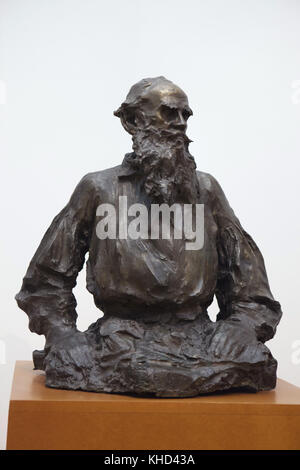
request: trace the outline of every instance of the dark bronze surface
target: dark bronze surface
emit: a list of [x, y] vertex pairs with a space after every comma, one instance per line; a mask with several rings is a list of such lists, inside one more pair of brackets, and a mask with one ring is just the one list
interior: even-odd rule
[[[163, 77], [141, 80], [132, 87], [125, 101], [115, 113], [133, 138], [133, 152], [125, 156], [122, 165], [106, 170], [88, 174], [80, 181], [67, 205], [54, 219], [32, 260], [16, 298], [19, 306], [28, 314], [30, 330], [46, 337], [45, 350], [33, 352], [35, 367], [46, 371], [46, 384], [51, 387], [120, 393], [152, 394], [167, 397], [180, 397], [236, 389], [256, 391], [272, 389], [275, 385], [277, 363], [264, 343], [274, 336], [281, 314], [280, 304], [271, 295], [262, 255], [252, 238], [245, 232], [230, 206], [219, 184], [211, 175], [196, 170], [195, 162], [188, 149], [189, 140], [186, 134], [187, 119], [192, 114], [187, 97], [181, 89]], [[200, 251], [185, 250], [185, 240], [169, 239], [99, 239], [96, 234], [96, 208], [103, 203], [117, 205], [119, 196], [127, 196], [128, 204], [140, 203], [149, 207], [153, 203], [205, 204], [204, 245]], [[87, 288], [93, 294], [96, 306], [104, 312], [104, 316], [82, 333], [76, 329], [76, 301], [72, 293], [78, 273], [82, 269], [86, 253], [90, 253], [87, 262]], [[215, 323], [208, 318], [207, 309], [216, 295], [220, 311]]]

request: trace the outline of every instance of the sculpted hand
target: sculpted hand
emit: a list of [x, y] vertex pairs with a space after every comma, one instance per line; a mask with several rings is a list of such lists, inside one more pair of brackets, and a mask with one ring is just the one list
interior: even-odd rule
[[75, 326], [64, 326], [60, 327], [55, 327], [50, 330], [46, 336], [46, 342], [44, 350], [35, 350], [33, 353], [33, 360], [35, 369], [45, 370], [45, 360], [49, 354], [53, 351], [61, 351], [70, 352], [87, 345], [88, 343], [87, 339], [85, 334], [77, 330]]
[[237, 358], [237, 357], [250, 348], [257, 349], [258, 342], [254, 331], [246, 327], [239, 322], [228, 319], [229, 320], [221, 320], [216, 323], [216, 327], [209, 343], [209, 350], [216, 358], [229, 359]]

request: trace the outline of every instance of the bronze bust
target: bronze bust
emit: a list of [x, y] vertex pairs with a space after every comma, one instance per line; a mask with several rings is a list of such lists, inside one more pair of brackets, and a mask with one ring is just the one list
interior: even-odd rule
[[[46, 372], [46, 386], [102, 392], [145, 394], [160, 397], [184, 397], [213, 392], [238, 389], [248, 391], [270, 390], [275, 387], [277, 363], [264, 343], [274, 336], [281, 314], [280, 304], [271, 295], [262, 255], [252, 238], [245, 232], [230, 206], [218, 182], [209, 174], [197, 171], [194, 159], [189, 152], [189, 140], [186, 134], [187, 120], [192, 113], [185, 92], [164, 77], [142, 79], [131, 88], [125, 101], [115, 113], [124, 127], [132, 135], [133, 152], [126, 155], [121, 165], [102, 171], [87, 174], [79, 183], [65, 208], [56, 216], [33, 257], [16, 299], [20, 308], [28, 314], [30, 331], [46, 336], [45, 350], [33, 352], [34, 367]], [[76, 329], [76, 301], [72, 293], [78, 273], [82, 269], [87, 252], [87, 288], [93, 295], [96, 306], [105, 314], [83, 333]], [[187, 249], [188, 233], [177, 237], [177, 217], [182, 207], [192, 208], [203, 207], [202, 237], [198, 247]], [[131, 221], [134, 211], [129, 211], [130, 206], [137, 213], [146, 208], [148, 215], [142, 230], [141, 218], [135, 225], [135, 236], [129, 236], [129, 228], [124, 221], [124, 213]], [[164, 223], [161, 207], [178, 208], [169, 212], [170, 236], [161, 236]], [[210, 320], [207, 310], [216, 295], [220, 311], [215, 322]], [[154, 207], [162, 217], [153, 222], [150, 207]], [[126, 201], [125, 213], [110, 209], [119, 205]], [[147, 237], [150, 225], [156, 236]]]

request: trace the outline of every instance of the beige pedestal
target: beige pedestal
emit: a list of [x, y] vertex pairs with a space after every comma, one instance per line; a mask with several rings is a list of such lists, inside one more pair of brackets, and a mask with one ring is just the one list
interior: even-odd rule
[[254, 394], [230, 394], [181, 399], [163, 399], [139, 398], [117, 395], [67, 391], [46, 388], [44, 384], [44, 372], [32, 371], [32, 363], [27, 361], [17, 361], [10, 403], [7, 445], [7, 449], [93, 449], [116, 450], [185, 450], [208, 449], [300, 449], [300, 389], [280, 379], [275, 391]]

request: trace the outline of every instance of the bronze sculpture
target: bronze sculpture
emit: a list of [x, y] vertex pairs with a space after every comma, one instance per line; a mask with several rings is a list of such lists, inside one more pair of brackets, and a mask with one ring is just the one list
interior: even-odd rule
[[[275, 386], [277, 363], [264, 343], [274, 336], [281, 314], [280, 304], [274, 300], [269, 287], [262, 256], [254, 241], [242, 228], [217, 181], [210, 175], [196, 170], [195, 162], [188, 149], [190, 141], [186, 135], [187, 120], [192, 113], [185, 92], [163, 77], [143, 79], [132, 87], [125, 101], [115, 113], [133, 138], [133, 153], [126, 154], [122, 164], [114, 168], [88, 174], [80, 181], [67, 205], [54, 219], [32, 260], [23, 281], [22, 289], [16, 296], [19, 307], [29, 315], [29, 330], [46, 336], [45, 350], [33, 352], [34, 367], [46, 371], [46, 384], [51, 387], [120, 393], [149, 394], [161, 397], [183, 397], [218, 391], [241, 389], [250, 391], [269, 390]], [[125, 197], [129, 207], [138, 204], [146, 207], [164, 205], [191, 206], [204, 205], [203, 245], [198, 249], [186, 250], [186, 237], [178, 238], [173, 234], [166, 238], [129, 237], [127, 232], [121, 236], [122, 217], [118, 213], [112, 236], [98, 234], [100, 216]], [[87, 251], [87, 289], [93, 294], [96, 305], [105, 315], [83, 332], [76, 330], [76, 301], [72, 293], [78, 272], [82, 269]], [[216, 323], [209, 319], [207, 309], [213, 300], [216, 294], [220, 310]], [[171, 214], [171, 224], [175, 231], [175, 215]]]

